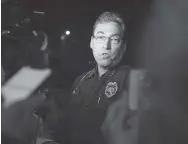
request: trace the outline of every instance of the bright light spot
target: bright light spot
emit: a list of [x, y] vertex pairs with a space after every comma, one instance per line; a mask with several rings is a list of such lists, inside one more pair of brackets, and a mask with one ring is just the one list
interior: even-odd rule
[[70, 35], [70, 31], [66, 31], [66, 33], [65, 31], [66, 35]]

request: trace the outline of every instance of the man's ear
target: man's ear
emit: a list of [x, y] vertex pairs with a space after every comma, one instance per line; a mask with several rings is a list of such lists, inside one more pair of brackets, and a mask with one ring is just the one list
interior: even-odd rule
[[127, 42], [125, 42], [127, 41], [123, 42], [122, 46], [123, 50], [123, 54], [126, 50], [127, 48]]
[[90, 48], [93, 49], [93, 37], [92, 35], [90, 42]]

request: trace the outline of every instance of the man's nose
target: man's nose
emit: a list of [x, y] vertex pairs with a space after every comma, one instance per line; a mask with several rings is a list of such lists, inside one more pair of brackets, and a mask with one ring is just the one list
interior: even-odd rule
[[110, 49], [111, 48], [110, 39], [108, 38], [107, 37], [103, 45], [104, 50], [105, 49]]

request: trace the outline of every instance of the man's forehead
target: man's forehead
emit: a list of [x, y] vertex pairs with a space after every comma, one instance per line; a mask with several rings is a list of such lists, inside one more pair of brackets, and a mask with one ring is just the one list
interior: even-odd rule
[[106, 22], [102, 23], [98, 23], [96, 26], [94, 33], [94, 35], [98, 34], [113, 35], [121, 35], [122, 33], [122, 29], [118, 23], [114, 22]]

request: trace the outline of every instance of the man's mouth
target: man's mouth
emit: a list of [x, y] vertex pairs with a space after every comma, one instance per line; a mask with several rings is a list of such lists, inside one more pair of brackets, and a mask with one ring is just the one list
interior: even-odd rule
[[103, 56], [108, 56], [108, 53], [102, 53]]
[[107, 59], [111, 56], [107, 53], [102, 53], [102, 57], [106, 59]]

